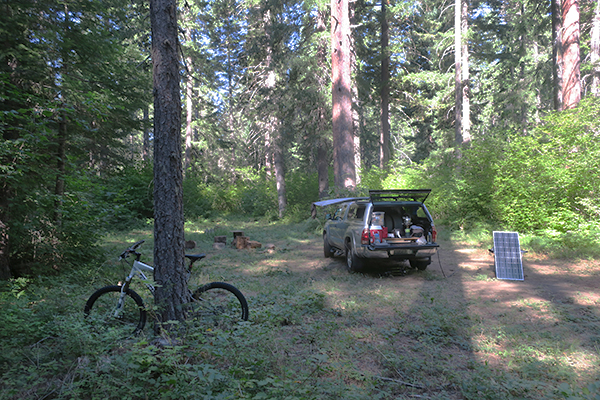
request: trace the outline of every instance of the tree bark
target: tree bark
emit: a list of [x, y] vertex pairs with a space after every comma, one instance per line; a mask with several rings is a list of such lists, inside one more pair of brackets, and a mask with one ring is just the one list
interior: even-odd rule
[[590, 58], [592, 65], [592, 72], [591, 93], [596, 97], [600, 96], [600, 0], [596, 0], [596, 7], [591, 32], [591, 41]]
[[327, 154], [327, 150], [326, 145], [323, 140], [318, 140], [317, 145], [317, 167], [319, 190], [319, 199], [323, 199], [328, 195], [329, 189], [329, 164]]
[[390, 160], [390, 132], [389, 109], [389, 56], [388, 51], [389, 41], [389, 37], [387, 17], [387, 4], [389, 0], [382, 0], [381, 19], [381, 50], [382, 54], [381, 71], [381, 126], [380, 149], [380, 168], [385, 168]]
[[[154, 213], [155, 217], [154, 230], [154, 277], [158, 286], [155, 292], [155, 301], [159, 323], [166, 323], [170, 321], [182, 321], [185, 316], [181, 305], [189, 301], [189, 293], [187, 287], [187, 275], [185, 270], [184, 229], [182, 182], [183, 178], [181, 148], [181, 106], [179, 80], [179, 64], [177, 34], [177, 2], [173, 0], [150, 0], [150, 7], [152, 34], [152, 49], [154, 96]], [[166, 325], [164, 329], [172, 331], [173, 325]], [[162, 326], [157, 324], [156, 330]]]
[[150, 138], [149, 115], [149, 107], [145, 106], [143, 109], [143, 118], [144, 124], [143, 135], [142, 156], [142, 160], [146, 161], [149, 157], [150, 143]]
[[[193, 90], [194, 86], [192, 74], [194, 70], [192, 57], [188, 55], [186, 58], [186, 120], [184, 160], [184, 168], [183, 170], [184, 176], [190, 167], [192, 162], [192, 152], [193, 130], [192, 126], [193, 120]], [[185, 39], [187, 43], [192, 43], [191, 28], [187, 27], [185, 34]], [[186, 19], [189, 19], [190, 11], [188, 5], [186, 15]]]
[[10, 256], [9, 225], [9, 217], [8, 208], [10, 195], [8, 187], [5, 185], [4, 187], [0, 187], [0, 280], [7, 280], [11, 278], [12, 274], [10, 268], [10, 261], [9, 254]]
[[350, 189], [351, 191], [356, 185], [356, 176], [354, 154], [354, 142], [351, 97], [352, 99], [351, 82], [350, 25], [349, 18], [349, 5], [348, 0], [331, 0], [332, 22], [331, 33], [332, 47], [332, 90], [333, 116], [332, 120], [334, 163], [334, 179], [336, 189], [341, 191]]
[[[323, 199], [328, 195], [329, 189], [329, 166], [330, 162], [327, 156], [327, 142], [322, 132], [327, 132], [326, 111], [323, 105], [319, 103], [315, 112], [316, 118], [317, 133], [316, 144], [317, 170], [319, 190], [319, 199]], [[317, 65], [323, 70], [327, 68], [328, 45], [326, 41], [319, 42], [317, 53]], [[316, 31], [321, 32], [326, 31], [325, 15], [325, 11], [319, 10], [317, 16]], [[319, 86], [323, 89], [326, 85], [325, 80], [319, 80]]]
[[558, 111], [562, 110], [563, 106], [562, 77], [562, 25], [561, 0], [551, 0], [552, 16], [552, 42], [553, 44], [552, 49], [553, 71], [553, 91], [554, 109]]
[[563, 81], [562, 79], [564, 100], [563, 103], [563, 109], [570, 109], [576, 107], [581, 99], [580, 60], [580, 49], [579, 4], [578, 0], [563, 0], [562, 15], [563, 24], [562, 47], [564, 52], [563, 59]]
[[462, 116], [461, 120], [462, 126], [462, 144], [467, 144], [471, 141], [470, 126], [470, 86], [468, 40], [468, 20], [469, 0], [462, 0], [461, 17], [461, 70], [462, 74], [461, 79], [461, 89], [462, 99], [461, 103], [462, 109]]
[[461, 21], [462, 5], [462, 0], [455, 0], [455, 78], [455, 143], [458, 145], [462, 144], [463, 139], [462, 134], [462, 101], [463, 97], [462, 88], [462, 29]]
[[54, 223], [55, 222], [60, 224], [62, 217], [62, 201], [65, 190], [65, 183], [64, 179], [65, 171], [66, 146], [67, 130], [67, 120], [65, 111], [62, 111], [59, 124], [57, 143], [57, 151], [56, 155], [57, 159], [57, 172], [55, 186]]
[[187, 56], [186, 62], [189, 69], [186, 84], [186, 120], [185, 145], [184, 174], [191, 167], [192, 159], [192, 152], [193, 130], [192, 124], [193, 122], [193, 80], [191, 74], [193, 70], [191, 67], [192, 63], [192, 58]]
[[276, 187], [278, 198], [278, 212], [279, 218], [283, 218], [286, 209], [287, 203], [285, 180], [285, 171], [284, 158], [282, 148], [280, 143], [281, 139], [279, 136], [273, 143], [272, 149], [273, 149], [274, 164], [275, 170]]

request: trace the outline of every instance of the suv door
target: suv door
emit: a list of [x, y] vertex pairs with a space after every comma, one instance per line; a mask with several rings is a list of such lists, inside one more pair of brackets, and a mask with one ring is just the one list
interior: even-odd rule
[[339, 249], [343, 249], [343, 236], [345, 232], [347, 226], [347, 222], [346, 217], [348, 209], [348, 203], [343, 203], [334, 214], [332, 220], [329, 224], [329, 229], [330, 233], [329, 237], [331, 245]]

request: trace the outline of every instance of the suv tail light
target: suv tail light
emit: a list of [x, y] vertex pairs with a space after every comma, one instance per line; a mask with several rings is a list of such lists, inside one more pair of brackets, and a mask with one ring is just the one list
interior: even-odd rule
[[435, 242], [436, 242], [437, 235], [437, 231], [435, 227], [436, 226], [432, 226], [432, 241]]
[[368, 228], [364, 228], [361, 235], [361, 244], [364, 245], [369, 245], [370, 243], [370, 231]]

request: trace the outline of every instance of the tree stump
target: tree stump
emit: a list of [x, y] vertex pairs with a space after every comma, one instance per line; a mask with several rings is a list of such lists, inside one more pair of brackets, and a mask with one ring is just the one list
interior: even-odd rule
[[262, 244], [260, 242], [249, 240], [247, 244], [249, 248], [261, 248], [262, 246]]
[[214, 243], [222, 243], [226, 244], [226, 236], [215, 236], [214, 239]]
[[248, 237], [244, 236], [236, 236], [233, 241], [232, 244], [232, 246], [238, 249], [245, 249], [248, 245], [248, 241], [249, 241]]

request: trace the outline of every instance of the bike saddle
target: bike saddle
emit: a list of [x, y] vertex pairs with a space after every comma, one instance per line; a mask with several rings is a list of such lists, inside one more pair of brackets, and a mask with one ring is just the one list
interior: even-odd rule
[[193, 263], [201, 259], [206, 257], [206, 254], [204, 253], [200, 253], [202, 254], [186, 254], [185, 257], [189, 259]]

